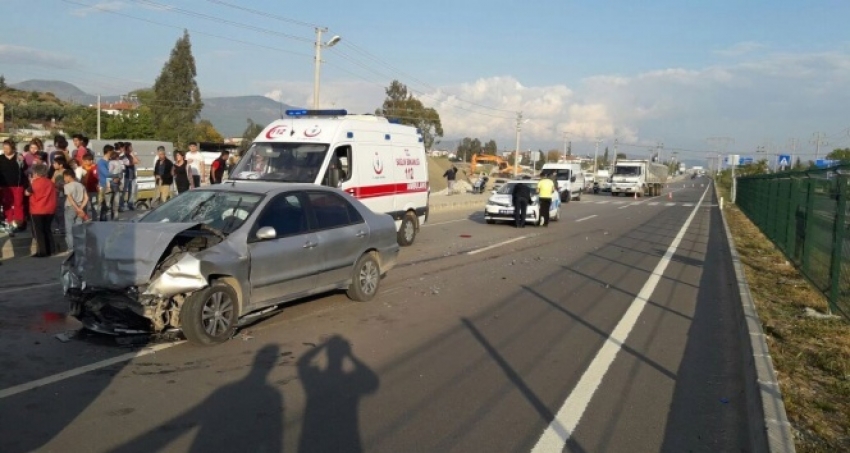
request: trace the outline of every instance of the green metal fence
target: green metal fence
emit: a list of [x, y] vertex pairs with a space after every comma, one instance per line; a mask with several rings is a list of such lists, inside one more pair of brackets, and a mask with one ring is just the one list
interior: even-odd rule
[[850, 260], [844, 258], [850, 258], [850, 217], [848, 213], [850, 193], [850, 164], [822, 169], [743, 177], [738, 179], [736, 203], [741, 209], [784, 253], [828, 299], [832, 310], [850, 318]]

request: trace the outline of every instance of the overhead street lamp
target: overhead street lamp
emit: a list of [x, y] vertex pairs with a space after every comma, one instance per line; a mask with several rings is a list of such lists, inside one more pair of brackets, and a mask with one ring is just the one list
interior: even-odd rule
[[315, 59], [314, 82], [313, 105], [313, 109], [319, 109], [320, 72], [321, 60], [321, 49], [325, 47], [329, 48], [341, 41], [341, 37], [337, 35], [333, 37], [324, 44], [321, 39], [322, 33], [329, 30], [326, 28], [316, 28]]

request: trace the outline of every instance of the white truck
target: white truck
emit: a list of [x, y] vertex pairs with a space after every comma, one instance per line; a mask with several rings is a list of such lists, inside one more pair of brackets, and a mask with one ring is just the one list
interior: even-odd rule
[[557, 186], [561, 202], [567, 202], [573, 200], [580, 201], [581, 195], [585, 188], [585, 175], [582, 171], [580, 163], [545, 163], [540, 172], [541, 177], [554, 176], [557, 182]]
[[615, 165], [614, 172], [612, 177], [611, 192], [612, 196], [617, 196], [620, 194], [636, 194], [640, 197], [645, 196], [656, 196], [660, 195], [663, 187], [667, 182], [668, 172], [667, 166], [646, 160], [618, 160]]

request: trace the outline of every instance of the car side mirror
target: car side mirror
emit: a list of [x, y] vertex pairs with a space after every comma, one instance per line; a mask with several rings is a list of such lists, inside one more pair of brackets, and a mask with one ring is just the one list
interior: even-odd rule
[[256, 238], [260, 240], [267, 240], [276, 238], [277, 236], [276, 230], [272, 227], [268, 226], [267, 227], [263, 227], [259, 229], [256, 233]]

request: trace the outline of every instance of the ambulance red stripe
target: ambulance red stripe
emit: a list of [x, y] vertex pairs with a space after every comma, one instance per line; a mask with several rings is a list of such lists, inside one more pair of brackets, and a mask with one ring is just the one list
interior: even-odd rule
[[346, 188], [345, 191], [359, 199], [380, 197], [404, 194], [409, 194], [427, 192], [429, 188], [426, 182], [418, 183], [398, 183], [369, 186]]

